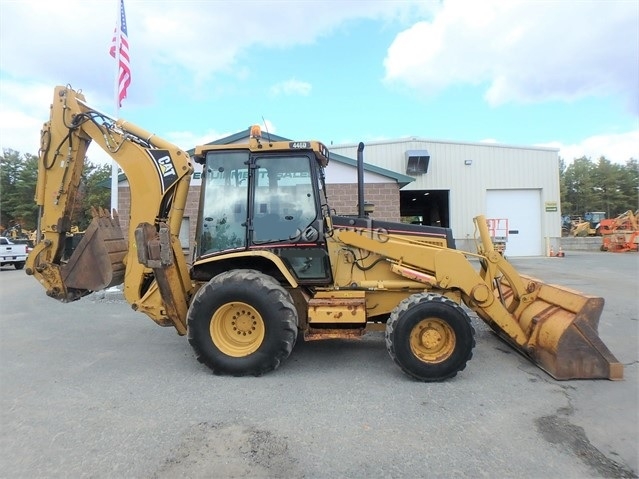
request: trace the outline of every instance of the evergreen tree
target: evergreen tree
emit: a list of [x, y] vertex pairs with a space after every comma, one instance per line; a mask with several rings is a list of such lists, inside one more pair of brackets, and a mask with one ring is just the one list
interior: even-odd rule
[[639, 210], [639, 163], [637, 159], [628, 160], [618, 181], [620, 193], [618, 202], [615, 213], [618, 215], [629, 210], [634, 211]]
[[573, 163], [566, 168], [565, 176], [566, 200], [571, 204], [571, 211], [565, 211], [566, 214], [581, 215], [587, 211], [592, 211], [592, 206], [594, 206], [595, 190], [596, 185], [593, 176], [593, 172], [594, 166], [588, 158], [584, 157], [573, 160]]
[[88, 161], [83, 172], [81, 184], [81, 206], [80, 210], [74, 213], [75, 222], [81, 230], [86, 229], [92, 219], [91, 209], [99, 207], [110, 210], [110, 190], [106, 185], [110, 185], [111, 169], [111, 165], [95, 165]]
[[595, 164], [588, 158], [584, 157], [576, 159], [567, 168], [563, 159], [559, 161], [562, 214], [567, 215], [576, 215], [580, 216], [589, 211], [604, 211], [609, 218], [613, 218], [629, 210], [635, 211], [639, 209], [639, 162], [635, 159], [630, 159], [623, 165], [612, 163], [603, 155]]
[[34, 201], [37, 173], [37, 157], [29, 154], [22, 155], [17, 151], [10, 149], [5, 149], [0, 159], [0, 224], [4, 230], [18, 225], [23, 229], [34, 229], [37, 221], [37, 207]]
[[618, 215], [616, 211], [622, 196], [619, 185], [621, 177], [624, 175], [624, 169], [622, 165], [614, 164], [602, 156], [594, 166], [592, 172], [595, 186], [594, 187], [595, 194], [593, 200], [592, 207], [592, 211], [604, 211], [609, 219]]
[[[38, 169], [38, 157], [31, 154], [23, 154], [11, 149], [5, 149], [0, 157], [0, 230], [4, 231], [18, 225], [24, 230], [33, 230], [37, 228], [38, 208], [35, 202], [35, 197]], [[80, 230], [86, 229], [91, 220], [91, 206], [109, 209], [110, 203], [110, 189], [108, 188], [111, 171], [110, 165], [95, 165], [87, 159], [75, 205], [73, 205], [71, 221], [73, 226], [78, 226]]]

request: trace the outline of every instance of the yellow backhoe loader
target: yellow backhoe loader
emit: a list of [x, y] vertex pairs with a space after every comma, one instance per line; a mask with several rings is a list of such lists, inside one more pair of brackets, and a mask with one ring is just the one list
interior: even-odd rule
[[[124, 299], [159, 325], [174, 327], [180, 335], [187, 335], [198, 360], [220, 375], [260, 375], [275, 369], [289, 356], [297, 339], [359, 338], [371, 325], [385, 324], [385, 343], [390, 356], [406, 374], [422, 381], [440, 381], [457, 375], [471, 358], [476, 339], [467, 311], [472, 310], [503, 338], [555, 378], [623, 378], [623, 368], [598, 337], [597, 328], [604, 301], [518, 274], [505, 258], [494, 249], [484, 216], [475, 217], [478, 251], [472, 254], [456, 250], [450, 229], [379, 221], [365, 215], [363, 192], [363, 143], [358, 150], [359, 214], [352, 217], [335, 215], [327, 199], [323, 172], [329, 161], [329, 151], [319, 141], [275, 142], [261, 137], [256, 128], [246, 144], [198, 146], [193, 157], [170, 143], [122, 119], [114, 119], [88, 106], [82, 94], [68, 87], [56, 87], [49, 120], [42, 129], [36, 199], [40, 208], [39, 241], [27, 260], [27, 273], [36, 277], [50, 296], [66, 303], [123, 282]], [[130, 183], [131, 207], [128, 234], [123, 236], [116, 213], [99, 210], [69, 259], [64, 256], [64, 238], [71, 228], [70, 210], [77, 192], [89, 142], [96, 141], [121, 167]], [[193, 167], [191, 160], [203, 165], [196, 245], [190, 267], [185, 259], [179, 237]]]

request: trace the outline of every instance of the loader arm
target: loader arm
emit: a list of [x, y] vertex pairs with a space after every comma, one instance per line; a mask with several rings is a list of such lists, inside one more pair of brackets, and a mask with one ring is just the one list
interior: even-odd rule
[[[42, 128], [36, 194], [36, 202], [39, 207], [38, 243], [28, 257], [26, 273], [36, 277], [46, 290], [47, 295], [64, 302], [77, 300], [88, 293], [124, 283], [124, 296], [134, 309], [145, 313], [158, 324], [175, 327], [180, 335], [186, 332], [185, 321], [189, 298], [193, 288], [179, 240], [179, 236], [190, 179], [193, 170], [189, 155], [174, 145], [122, 119], [116, 120], [88, 106], [82, 94], [68, 87], [56, 87], [49, 119]], [[131, 205], [128, 234], [123, 236], [116, 211], [112, 216], [106, 210], [94, 209], [94, 219], [70, 258], [64, 256], [64, 244], [71, 227], [71, 213], [77, 201], [86, 153], [92, 140], [112, 157], [122, 169], [130, 185]]]
[[[603, 298], [590, 296], [519, 274], [511, 264], [494, 249], [485, 217], [479, 216], [474, 219], [479, 233], [479, 246], [477, 254], [426, 244], [389, 234], [382, 243], [369, 236], [350, 231], [337, 232], [337, 239], [344, 244], [380, 255], [392, 263], [391, 270], [397, 274], [424, 283], [425, 288], [448, 292], [459, 292], [464, 303], [504, 339], [539, 366], [557, 379], [592, 378], [622, 379], [623, 367], [598, 337], [597, 329], [604, 302]], [[471, 264], [470, 259], [479, 260], [478, 269]]]

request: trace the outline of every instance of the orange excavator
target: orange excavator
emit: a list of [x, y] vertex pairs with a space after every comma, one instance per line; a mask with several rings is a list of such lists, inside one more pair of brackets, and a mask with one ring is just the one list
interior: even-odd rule
[[597, 231], [602, 237], [601, 251], [617, 252], [638, 251], [639, 247], [639, 210], [635, 211], [628, 210], [615, 218], [602, 220]]

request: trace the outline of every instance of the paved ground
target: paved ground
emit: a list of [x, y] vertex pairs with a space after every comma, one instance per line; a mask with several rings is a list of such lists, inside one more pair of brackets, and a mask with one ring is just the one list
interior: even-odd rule
[[299, 345], [279, 370], [260, 378], [216, 377], [196, 361], [187, 341], [170, 330], [157, 327], [146, 316], [132, 311], [117, 295], [92, 296], [71, 304], [62, 304], [46, 297], [40, 285], [21, 271], [0, 269], [0, 422], [0, 478], [164, 478], [187, 477], [251, 478], [510, 477], [638, 477], [638, 290], [639, 254], [568, 253], [565, 258], [525, 258], [512, 260], [518, 271], [607, 298], [599, 335], [625, 366], [625, 381], [555, 381], [497, 339], [480, 321], [475, 321], [477, 341], [474, 357], [464, 372], [444, 383], [424, 384], [410, 380], [390, 361], [380, 334], [371, 334], [361, 341], [319, 342]]

